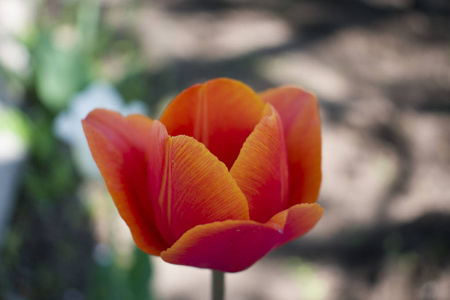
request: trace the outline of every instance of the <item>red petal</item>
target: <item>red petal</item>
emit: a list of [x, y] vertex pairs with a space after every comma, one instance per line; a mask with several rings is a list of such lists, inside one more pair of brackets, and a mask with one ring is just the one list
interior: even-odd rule
[[312, 203], [316, 202], [318, 196], [321, 180], [321, 137], [320, 120], [316, 96], [309, 93], [298, 88], [292, 87], [280, 87], [282, 88], [272, 89], [260, 94], [262, 100], [273, 105], [280, 115], [283, 124], [288, 155], [290, 187], [288, 207], [300, 203]]
[[156, 139], [152, 140], [150, 133], [155, 124], [152, 120], [143, 116], [133, 115], [124, 118], [118, 113], [102, 109], [97, 109], [92, 112], [82, 121], [85, 134], [87, 138], [93, 157], [97, 164], [120, 214], [130, 228], [134, 239], [139, 248], [150, 254], [157, 255], [168, 246], [161, 237], [155, 224], [153, 211], [147, 188], [146, 152], [151, 143], [160, 143], [161, 141]]
[[286, 207], [288, 194], [288, 170], [285, 144], [282, 124], [277, 113], [267, 104], [266, 111], [267, 116], [263, 117], [254, 130], [247, 139], [236, 161], [230, 171], [231, 174], [246, 197], [249, 204], [249, 209], [250, 219], [262, 223], [266, 222], [275, 214], [287, 208]]
[[155, 203], [155, 212], [159, 224], [163, 224], [163, 227], [170, 228], [170, 234], [166, 234], [168, 230], [162, 229], [165, 233], [164, 237], [171, 244], [188, 230], [198, 225], [233, 219], [248, 219], [248, 205], [245, 197], [230, 174], [226, 166], [207, 150], [205, 146], [193, 138], [186, 136], [177, 136], [169, 139], [162, 159], [160, 150], [155, 158], [149, 156], [149, 173], [156, 169], [154, 174], [149, 177], [149, 185], [159, 184], [158, 195], [154, 195]]
[[246, 221], [232, 220], [197, 226], [185, 233], [172, 247], [161, 253], [162, 260], [171, 263], [218, 270], [226, 272], [239, 272], [249, 267], [273, 249], [304, 234], [314, 226], [322, 215], [322, 208], [316, 204], [301, 204], [279, 213], [265, 224], [258, 223], [250, 220]]
[[198, 226], [186, 232], [172, 247], [165, 251], [161, 252], [162, 259], [170, 263], [218, 270], [226, 272], [236, 272], [241, 271], [249, 267], [275, 247], [279, 240], [280, 236], [279, 232], [271, 227], [252, 221], [244, 221], [228, 220], [230, 221], [218, 222]]
[[247, 86], [241, 82], [224, 78], [209, 81], [201, 85], [196, 85], [184, 91], [172, 101], [160, 119], [167, 129], [169, 134], [173, 136], [180, 135], [187, 135], [193, 137], [204, 144], [209, 150], [230, 168], [236, 159], [244, 142], [261, 118], [263, 103], [255, 93]]
[[267, 224], [273, 222], [280, 226], [284, 225], [283, 230], [283, 234], [280, 241], [278, 247], [293, 240], [305, 234], [315, 226], [317, 222], [321, 219], [323, 212], [323, 208], [319, 205], [315, 203], [309, 204], [304, 203], [295, 205], [284, 211], [274, 216]]

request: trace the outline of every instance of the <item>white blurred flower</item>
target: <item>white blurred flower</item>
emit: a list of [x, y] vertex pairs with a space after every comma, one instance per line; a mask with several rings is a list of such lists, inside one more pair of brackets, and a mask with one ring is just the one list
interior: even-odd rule
[[16, 36], [22, 35], [30, 24], [34, 21], [34, 16], [33, 11], [38, 1], [22, 0], [0, 0], [0, 34], [8, 34]]
[[114, 87], [106, 83], [100, 82], [94, 82], [88, 87], [73, 97], [68, 108], [57, 116], [54, 123], [54, 131], [56, 136], [67, 143], [71, 146], [76, 164], [80, 172], [84, 175], [90, 177], [98, 177], [100, 174], [93, 159], [82, 128], [81, 120], [85, 118], [89, 112], [96, 108], [104, 108], [114, 110], [126, 115], [136, 113], [145, 115], [147, 111], [146, 105], [141, 101], [134, 101], [128, 104], [123, 102], [123, 100]]
[[16, 73], [21, 76], [27, 75], [29, 68], [29, 55], [28, 51], [23, 44], [19, 42], [19, 38], [24, 36], [34, 20], [34, 16], [33, 12], [37, 1], [23, 0], [0, 0], [0, 64], [7, 69]]
[[1, 41], [0, 46], [0, 64], [1, 64], [8, 69], [20, 75], [24, 75], [28, 73], [30, 56], [28, 50], [22, 44], [11, 38], [6, 38]]

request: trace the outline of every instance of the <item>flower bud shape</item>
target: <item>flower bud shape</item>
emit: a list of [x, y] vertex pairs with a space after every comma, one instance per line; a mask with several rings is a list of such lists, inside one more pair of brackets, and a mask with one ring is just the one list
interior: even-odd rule
[[160, 256], [166, 262], [228, 272], [239, 272], [249, 267], [273, 249], [301, 236], [313, 228], [322, 216], [323, 209], [316, 203], [321, 181], [321, 133], [318, 106], [315, 96], [299, 88], [288, 86], [272, 89], [259, 94], [239, 81], [223, 78], [219, 78], [187, 88], [171, 102], [158, 121], [141, 115], [123, 116], [116, 112], [103, 109], [93, 110], [82, 122], [91, 152], [119, 212], [129, 227], [137, 246], [148, 254]]

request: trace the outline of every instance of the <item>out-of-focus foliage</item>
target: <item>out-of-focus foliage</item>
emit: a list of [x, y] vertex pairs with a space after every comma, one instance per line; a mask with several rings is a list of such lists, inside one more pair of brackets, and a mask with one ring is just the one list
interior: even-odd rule
[[49, 37], [44, 35], [41, 38], [36, 50], [36, 81], [37, 93], [43, 104], [49, 109], [53, 111], [57, 111], [64, 108], [67, 104], [71, 95], [77, 91], [88, 82], [89, 72], [89, 65], [88, 57], [76, 48], [65, 49], [61, 49], [56, 45], [52, 41]]
[[[71, 16], [75, 21], [70, 23], [51, 25], [43, 25], [43, 27], [37, 27], [32, 34], [32, 40], [29, 46], [30, 52], [35, 54], [32, 57], [37, 95], [43, 105], [51, 111], [56, 112], [66, 107], [71, 96], [78, 91], [92, 79], [96, 65], [95, 52], [98, 47], [97, 41], [100, 15], [100, 7], [99, 3], [92, 1], [80, 1], [79, 5], [75, 9], [75, 16]], [[72, 12], [67, 8], [68, 13]]]
[[12, 109], [7, 109], [0, 111], [0, 132], [12, 132], [22, 138], [25, 143], [29, 144], [32, 137], [32, 124], [28, 118], [23, 112], [16, 108], [10, 108]]
[[[25, 11], [33, 12], [27, 26], [0, 36], [0, 47], [4, 47], [3, 38], [12, 45], [13, 57], [0, 57], [0, 131], [7, 131], [21, 137], [26, 144], [28, 156], [22, 170], [22, 176], [11, 224], [3, 237], [0, 258], [0, 299], [91, 299], [95, 300], [124, 299], [152, 299], [149, 288], [151, 269], [147, 255], [136, 250], [129, 265], [118, 264], [113, 245], [107, 246], [111, 249], [111, 263], [105, 264], [96, 260], [94, 255], [98, 238], [94, 233], [96, 214], [83, 204], [80, 192], [88, 181], [75, 165], [76, 148], [81, 142], [55, 136], [55, 119], [70, 107], [77, 94], [95, 82], [110, 82], [110, 89], [126, 102], [137, 99], [145, 99], [146, 89], [141, 75], [145, 67], [139, 46], [133, 37], [119, 34], [104, 21], [104, 13], [107, 7], [104, 2], [91, 0], [71, 1], [48, 1], [9, 1], [14, 13]], [[84, 105], [109, 107], [111, 99], [100, 93]], [[78, 120], [85, 116], [77, 116], [69, 126], [82, 127]], [[14, 55], [22, 59], [23, 65], [14, 64]], [[113, 70], [110, 66], [111, 61], [120, 62]], [[118, 93], [114, 89], [114, 85], [120, 88]], [[100, 243], [110, 243], [104, 240]]]
[[107, 259], [101, 263], [96, 265], [92, 273], [92, 283], [89, 295], [89, 299], [96, 300], [120, 300], [124, 299], [145, 300], [155, 299], [150, 293], [148, 285], [152, 275], [152, 271], [148, 262], [149, 256], [135, 246], [131, 262], [125, 267], [121, 266], [117, 261]]

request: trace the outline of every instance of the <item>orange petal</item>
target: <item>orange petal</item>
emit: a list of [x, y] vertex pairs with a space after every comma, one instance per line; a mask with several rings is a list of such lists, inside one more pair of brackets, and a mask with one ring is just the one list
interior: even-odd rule
[[250, 220], [244, 221], [232, 220], [197, 226], [185, 233], [172, 247], [161, 253], [162, 260], [171, 263], [218, 270], [226, 272], [239, 272], [249, 267], [274, 248], [305, 233], [313, 227], [321, 217], [322, 210], [318, 204], [302, 204], [293, 207], [278, 214], [265, 224], [258, 223]]
[[295, 87], [282, 87], [269, 90], [260, 94], [262, 100], [273, 105], [280, 115], [283, 124], [288, 156], [290, 187], [288, 207], [299, 203], [312, 203], [316, 202], [318, 196], [321, 180], [321, 135], [320, 120], [316, 96]]
[[93, 157], [97, 164], [120, 214], [130, 228], [134, 239], [139, 248], [150, 254], [157, 255], [163, 250], [167, 248], [167, 245], [159, 234], [154, 220], [154, 216], [147, 188], [146, 151], [151, 143], [159, 143], [159, 140], [152, 140], [150, 133], [154, 125], [152, 120], [144, 116], [132, 115], [125, 118], [118, 113], [103, 109], [95, 109], [82, 122], [83, 126]]
[[184, 91], [172, 101], [160, 119], [167, 129], [169, 134], [173, 136], [180, 135], [187, 135], [193, 137], [202, 143], [230, 169], [233, 164], [245, 140], [260, 120], [264, 104], [253, 90], [241, 82], [224, 78], [210, 80], [204, 84], [196, 85]]
[[167, 203], [165, 202], [164, 192], [167, 188], [168, 183], [167, 176], [168, 171], [166, 167], [170, 165], [170, 159], [168, 156], [171, 140], [164, 125], [158, 121], [156, 119], [149, 133], [153, 140], [159, 141], [149, 145], [146, 158], [148, 175], [147, 180], [149, 196], [148, 202], [153, 204], [153, 208], [155, 220], [160, 233], [169, 246], [173, 243], [173, 235], [166, 214], [162, 214], [162, 210], [167, 210]]
[[275, 214], [287, 208], [288, 186], [288, 171], [287, 160], [283, 129], [280, 119], [277, 113], [267, 103], [265, 115], [245, 142], [239, 155], [230, 172], [247, 199], [249, 207], [250, 219], [262, 223], [266, 222]]
[[[225, 164], [221, 162], [201, 143], [191, 137], [185, 136], [177, 136], [169, 139], [165, 152], [164, 162], [163, 166], [157, 166], [157, 170], [162, 170], [159, 194], [155, 203], [155, 211], [158, 223], [162, 222], [170, 228], [171, 236], [164, 236], [170, 244], [174, 242], [188, 230], [198, 225], [210, 223], [216, 221], [222, 221], [232, 219], [248, 219], [248, 205], [245, 197], [230, 174]], [[149, 157], [149, 174], [154, 164], [151, 157]]]

